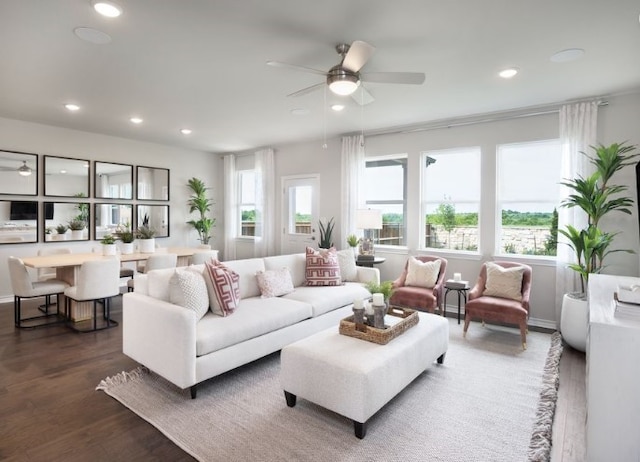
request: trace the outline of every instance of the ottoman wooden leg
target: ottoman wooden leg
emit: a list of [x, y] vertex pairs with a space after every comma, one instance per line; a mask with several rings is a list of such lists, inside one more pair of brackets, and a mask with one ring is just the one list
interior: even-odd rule
[[288, 407], [294, 407], [296, 403], [296, 395], [293, 394], [286, 391], [284, 391], [286, 402]]
[[366, 434], [366, 422], [362, 423], [356, 421], [352, 421], [354, 422], [354, 428], [355, 436], [360, 439], [364, 438]]

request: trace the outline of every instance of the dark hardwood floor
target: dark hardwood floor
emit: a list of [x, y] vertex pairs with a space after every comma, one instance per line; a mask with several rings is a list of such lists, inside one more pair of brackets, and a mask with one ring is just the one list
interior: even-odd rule
[[[31, 330], [15, 330], [13, 323], [13, 305], [4, 303], [0, 308], [0, 460], [17, 461], [180, 461], [193, 459], [146, 422], [104, 393], [94, 390], [100, 380], [121, 371], [134, 369], [138, 365], [122, 353], [122, 331], [120, 326], [108, 330], [85, 334], [75, 333], [61, 325]], [[554, 446], [552, 452], [552, 462], [575, 462], [584, 460], [585, 372], [584, 355], [566, 347], [561, 362], [560, 391], [554, 427]], [[117, 297], [112, 304], [113, 318], [121, 321], [121, 300]], [[32, 311], [36, 309], [37, 301], [29, 301], [24, 304]]]

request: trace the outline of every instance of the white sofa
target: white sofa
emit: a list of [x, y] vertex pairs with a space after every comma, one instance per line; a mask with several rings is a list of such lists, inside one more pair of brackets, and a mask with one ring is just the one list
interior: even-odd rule
[[[222, 263], [240, 275], [240, 304], [234, 313], [225, 317], [215, 315], [210, 311], [199, 321], [194, 311], [169, 302], [169, 281], [176, 269], [155, 270], [136, 278], [135, 292], [123, 294], [123, 353], [181, 388], [191, 388], [191, 397], [195, 398], [198, 383], [277, 351], [289, 344], [332, 326], [338, 326], [340, 320], [350, 314], [353, 300], [371, 296], [363, 284], [372, 280], [379, 282], [379, 269], [359, 267], [352, 271], [352, 280], [340, 286], [312, 287], [305, 285], [306, 260], [304, 253], [224, 262]], [[290, 270], [295, 291], [280, 297], [262, 298], [256, 275], [256, 271], [277, 270], [284, 267]], [[190, 268], [202, 271], [205, 265], [197, 265]]]

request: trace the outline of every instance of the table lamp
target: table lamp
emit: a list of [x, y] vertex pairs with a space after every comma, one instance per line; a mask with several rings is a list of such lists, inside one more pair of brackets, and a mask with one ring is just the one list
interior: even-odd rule
[[356, 216], [356, 225], [358, 229], [364, 230], [364, 237], [362, 240], [360, 248], [360, 257], [373, 259], [374, 255], [374, 247], [371, 234], [371, 230], [376, 229], [382, 229], [382, 214], [381, 210], [369, 209], [358, 209]]

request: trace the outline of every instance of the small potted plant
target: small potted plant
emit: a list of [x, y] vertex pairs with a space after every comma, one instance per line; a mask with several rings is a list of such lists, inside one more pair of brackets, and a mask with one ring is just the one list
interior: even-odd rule
[[45, 241], [51, 241], [53, 238], [53, 234], [54, 228], [52, 227], [46, 227], [45, 230]]
[[347, 243], [350, 247], [351, 248], [354, 255], [354, 258], [357, 258], [357, 247], [360, 241], [360, 239], [354, 234], [349, 234], [347, 237]]
[[119, 225], [117, 229], [115, 234], [120, 241], [120, 248], [121, 254], [125, 255], [133, 253], [134, 247], [133, 243], [135, 236], [131, 229], [130, 224], [131, 223], [127, 222], [122, 225]]
[[80, 218], [76, 217], [68, 222], [68, 226], [71, 231], [71, 240], [79, 240], [83, 239], [84, 231], [86, 227], [86, 222]]
[[389, 304], [388, 303], [390, 297], [393, 291], [393, 281], [383, 281], [379, 283], [374, 281], [370, 281], [365, 284], [366, 289], [371, 293], [382, 293], [384, 298], [385, 303]]
[[105, 234], [101, 240], [101, 244], [103, 245], [103, 255], [107, 256], [111, 256], [116, 255], [116, 240], [114, 236], [110, 234]]
[[66, 235], [68, 228], [66, 225], [62, 224], [58, 224], [56, 227], [57, 236], [56, 234], [56, 240], [65, 240], [67, 239]]
[[139, 249], [141, 253], [155, 253], [155, 236], [156, 232], [155, 229], [151, 228], [149, 224], [149, 217], [145, 214], [141, 225], [136, 230], [135, 236], [139, 241]]
[[319, 248], [324, 249], [328, 249], [333, 247], [333, 238], [332, 236], [335, 223], [333, 216], [325, 225], [322, 220], [323, 219], [319, 220], [319, 231], [320, 233]]

